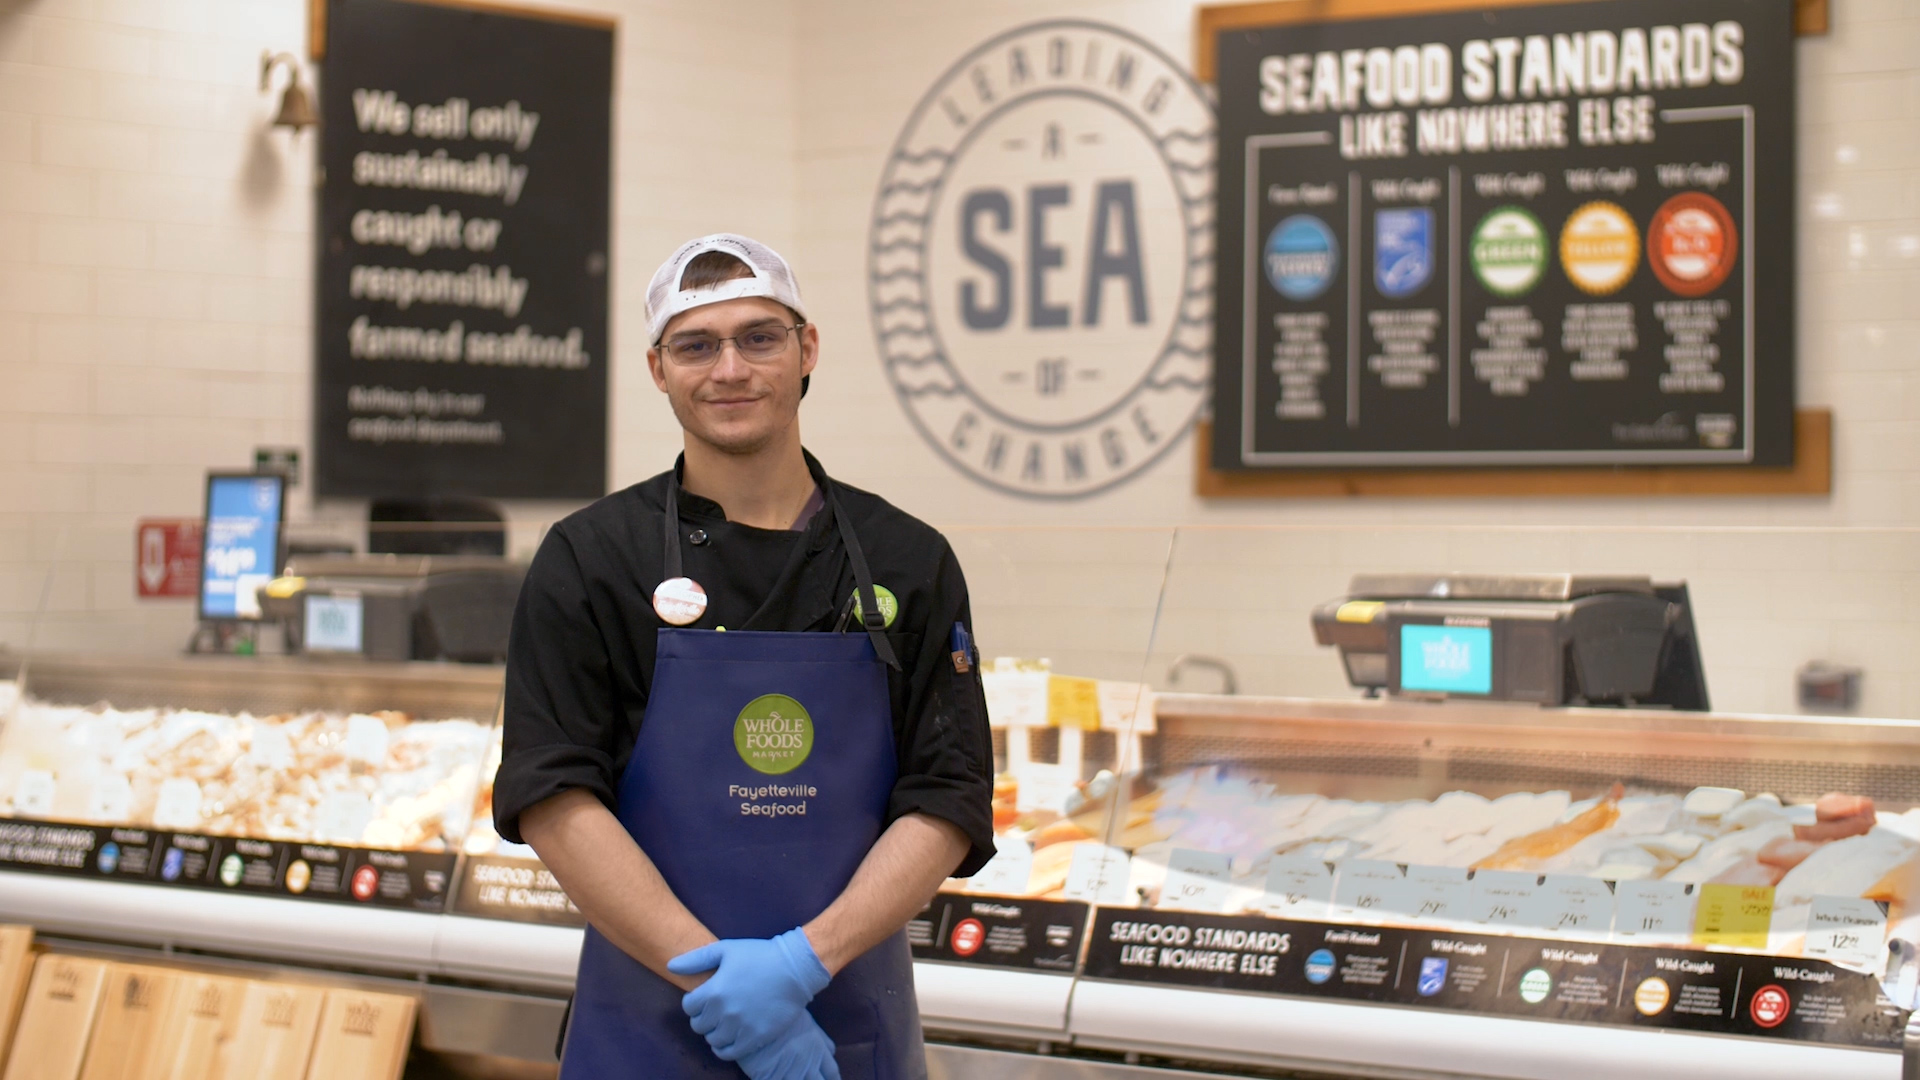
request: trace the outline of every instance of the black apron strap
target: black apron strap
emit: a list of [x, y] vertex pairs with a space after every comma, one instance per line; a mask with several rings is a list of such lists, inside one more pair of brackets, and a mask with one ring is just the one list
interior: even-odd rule
[[[879, 607], [871, 573], [862, 548], [847, 516], [842, 508], [831, 480], [820, 470], [815, 474], [849, 557], [856, 582], [862, 625], [869, 635], [879, 659], [895, 670], [903, 670], [885, 633], [886, 619]], [[664, 515], [664, 566], [666, 580], [682, 577], [682, 553], [679, 527], [677, 466], [668, 473]]]
[[664, 516], [664, 559], [665, 581], [683, 577], [682, 552], [680, 538], [677, 472], [678, 463], [668, 474]]
[[869, 636], [880, 659], [896, 672], [902, 669], [885, 634], [886, 620], [879, 607], [872, 577], [862, 548], [830, 480], [822, 473], [820, 477], [826, 488], [827, 501], [848, 554], [855, 578], [862, 624]]

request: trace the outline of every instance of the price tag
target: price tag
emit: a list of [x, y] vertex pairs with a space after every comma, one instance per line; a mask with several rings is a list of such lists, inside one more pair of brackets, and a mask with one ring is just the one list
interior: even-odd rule
[[1100, 723], [1101, 729], [1124, 733], [1130, 731], [1139, 734], [1152, 734], [1156, 730], [1153, 692], [1143, 684], [1103, 681], [1098, 684]]
[[1084, 730], [1098, 730], [1101, 724], [1100, 707], [1097, 681], [1090, 678], [1053, 675], [1048, 683], [1047, 723], [1054, 727], [1072, 727]]
[[88, 820], [110, 824], [121, 824], [129, 821], [132, 796], [131, 784], [124, 775], [117, 773], [104, 773], [94, 779], [88, 804]]
[[1530, 925], [1527, 920], [1540, 879], [1538, 874], [1512, 871], [1479, 870], [1473, 875], [1469, 913], [1474, 921], [1488, 925], [1515, 926]]
[[15, 789], [13, 800], [13, 812], [16, 816], [45, 818], [51, 815], [55, 792], [55, 783], [51, 772], [44, 770], [26, 770], [21, 773]]
[[1405, 913], [1424, 922], [1467, 921], [1471, 903], [1471, 885], [1466, 868], [1408, 865], [1406, 869], [1405, 897], [1407, 908]]
[[1024, 772], [1018, 775], [1018, 788], [1015, 802], [1017, 811], [1024, 813], [1034, 810], [1048, 810], [1058, 814], [1064, 810], [1067, 802], [1079, 790], [1075, 782], [1064, 777]]
[[1373, 919], [1381, 918], [1405, 910], [1406, 900], [1404, 877], [1398, 864], [1385, 861], [1355, 859], [1337, 863], [1334, 897], [1336, 915]]
[[1144, 903], [1150, 898], [1158, 895], [1167, 875], [1170, 850], [1156, 847], [1151, 853], [1144, 851], [1136, 852], [1131, 860], [1128, 873], [1127, 895], [1129, 904]]
[[1607, 936], [1613, 923], [1615, 911], [1614, 894], [1605, 881], [1584, 876], [1548, 874], [1537, 888], [1527, 914], [1529, 924], [1549, 931], [1576, 936]]
[[1700, 886], [1693, 927], [1693, 943], [1697, 945], [1716, 945], [1748, 949], [1765, 949], [1768, 945], [1775, 890], [1772, 886], [1761, 886], [1709, 883]]
[[1024, 895], [1028, 887], [1031, 875], [1033, 857], [1032, 848], [1026, 841], [1006, 838], [995, 838], [996, 854], [983, 868], [969, 879], [966, 890], [970, 892], [1006, 895]]
[[1077, 845], [1074, 850], [1063, 895], [1068, 899], [1107, 905], [1129, 905], [1136, 902], [1136, 898], [1128, 894], [1129, 856], [1122, 849], [1085, 841]]
[[1803, 956], [1817, 958], [1859, 970], [1878, 969], [1885, 951], [1886, 913], [1878, 902], [1860, 898], [1816, 896], [1812, 899]]
[[1302, 856], [1277, 856], [1272, 859], [1260, 907], [1274, 916], [1318, 920], [1331, 918], [1330, 906], [1333, 894], [1334, 878], [1329, 865], [1320, 859]]
[[1160, 908], [1205, 912], [1220, 912], [1226, 907], [1231, 886], [1231, 858], [1228, 854], [1182, 849], [1175, 849], [1170, 855], [1167, 873], [1161, 889]]
[[990, 723], [997, 727], [1044, 727], [1047, 723], [1049, 676], [1045, 671], [983, 670], [982, 682]]
[[1685, 944], [1690, 940], [1695, 902], [1692, 885], [1679, 882], [1652, 880], [1618, 882], [1613, 936], [1639, 944]]
[[202, 791], [194, 780], [176, 777], [164, 781], [160, 787], [153, 817], [155, 827], [165, 829], [196, 829], [202, 820]]

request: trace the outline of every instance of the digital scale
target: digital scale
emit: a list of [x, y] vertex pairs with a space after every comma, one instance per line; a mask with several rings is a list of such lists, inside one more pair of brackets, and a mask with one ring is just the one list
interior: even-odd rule
[[1311, 615], [1316, 641], [1338, 648], [1350, 683], [1370, 694], [1526, 702], [1548, 705], [1658, 706], [1706, 711], [1709, 701], [1685, 582], [1658, 585], [1644, 577], [1570, 575], [1364, 574], [1353, 577], [1348, 596], [1319, 606]]
[[297, 556], [288, 561], [286, 574], [261, 588], [263, 615], [284, 625], [290, 653], [360, 655], [373, 660], [397, 661], [442, 659], [478, 663], [497, 663], [504, 659], [515, 604], [527, 566], [501, 557], [466, 555], [439, 556], [372, 554]]

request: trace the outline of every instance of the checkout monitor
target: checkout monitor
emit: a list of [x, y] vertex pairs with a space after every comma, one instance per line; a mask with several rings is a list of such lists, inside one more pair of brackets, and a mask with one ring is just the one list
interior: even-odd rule
[[283, 529], [286, 477], [270, 473], [208, 475], [199, 600], [199, 617], [208, 620], [259, 620], [262, 614], [256, 591], [276, 576], [280, 562]]

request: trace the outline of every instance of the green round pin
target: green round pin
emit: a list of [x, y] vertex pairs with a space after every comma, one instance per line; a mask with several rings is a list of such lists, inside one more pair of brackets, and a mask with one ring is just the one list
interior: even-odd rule
[[[876, 602], [883, 619], [883, 626], [890, 629], [898, 615], [899, 605], [896, 596], [884, 586], [874, 585]], [[853, 621], [857, 624], [863, 620], [864, 615], [860, 598], [860, 589], [856, 586], [853, 595]]]

